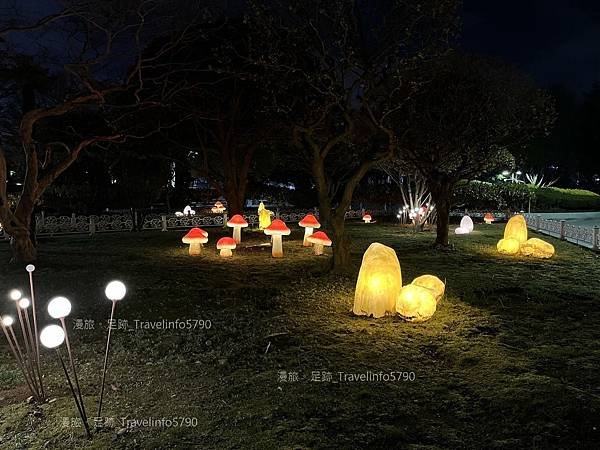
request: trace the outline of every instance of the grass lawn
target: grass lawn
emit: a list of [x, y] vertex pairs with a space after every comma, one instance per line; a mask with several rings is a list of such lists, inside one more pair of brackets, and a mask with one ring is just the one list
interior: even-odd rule
[[[43, 240], [35, 277], [42, 323], [49, 322], [44, 306], [51, 295], [65, 295], [75, 303], [69, 326], [89, 416], [95, 416], [110, 303], [103, 296], [103, 286], [113, 278], [124, 279], [130, 293], [117, 309], [117, 318], [126, 320], [130, 331], [114, 330], [103, 416], [115, 419], [88, 442], [81, 427], [69, 425], [78, 416], [53, 352], [45, 352], [42, 361], [51, 402], [38, 407], [24, 402], [28, 393], [3, 336], [0, 341], [0, 448], [192, 448], [225, 449], [384, 448], [431, 449], [600, 448], [600, 260], [597, 254], [548, 237], [558, 252], [552, 260], [542, 261], [497, 255], [495, 247], [504, 225], [478, 225], [472, 235], [450, 237], [456, 250], [443, 254], [430, 249], [432, 233], [415, 234], [395, 226], [351, 224], [356, 274], [349, 278], [322, 274], [329, 257], [315, 257], [301, 245], [301, 231], [284, 238], [285, 259], [273, 260], [267, 247], [252, 247], [235, 251], [232, 260], [219, 259], [214, 248], [215, 232], [211, 232], [211, 245], [197, 258], [190, 257], [180, 239], [183, 233], [128, 233]], [[394, 247], [398, 255], [405, 283], [426, 272], [447, 280], [447, 294], [430, 322], [407, 324], [398, 318], [369, 319], [351, 315], [354, 285], [363, 251], [374, 241]], [[136, 321], [163, 320], [210, 320], [211, 329], [180, 330], [135, 329]], [[414, 372], [414, 381], [368, 382], [339, 381], [339, 373], [398, 372]], [[3, 265], [0, 275], [2, 291], [27, 286], [24, 268]], [[126, 420], [135, 420], [192, 417], [183, 427], [127, 426]], [[244, 232], [244, 242], [255, 245], [266, 240], [260, 233]], [[75, 329], [75, 319], [94, 320], [94, 330]], [[331, 381], [312, 381], [313, 372], [324, 373], [331, 373]], [[0, 262], [9, 259], [8, 245], [1, 245]], [[9, 312], [9, 300], [1, 300], [0, 312]], [[279, 379], [284, 370], [289, 381]]]

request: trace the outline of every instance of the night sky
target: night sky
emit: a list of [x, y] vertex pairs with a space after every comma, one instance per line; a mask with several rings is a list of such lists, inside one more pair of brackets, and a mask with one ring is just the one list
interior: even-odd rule
[[600, 81], [600, 0], [464, 0], [462, 44], [469, 51], [495, 56], [518, 66], [523, 70], [531, 74], [540, 86], [558, 83], [564, 83], [579, 94], [589, 89], [594, 81]]

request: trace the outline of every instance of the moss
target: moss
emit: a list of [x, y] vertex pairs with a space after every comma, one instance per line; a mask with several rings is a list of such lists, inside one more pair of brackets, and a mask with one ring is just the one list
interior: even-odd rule
[[[57, 293], [71, 297], [75, 306], [71, 317], [95, 320], [95, 330], [70, 329], [89, 415], [95, 412], [109, 304], [102, 296], [104, 283], [122, 277], [131, 290], [116, 312], [132, 328], [135, 320], [170, 319], [211, 320], [211, 329], [115, 331], [104, 412], [116, 422], [87, 442], [81, 429], [62, 426], [63, 417], [78, 417], [52, 353], [44, 354], [43, 360], [49, 393], [58, 400], [42, 406], [42, 415], [22, 401], [28, 396], [5, 343], [0, 341], [0, 448], [345, 448], [597, 448], [600, 444], [600, 376], [596, 368], [600, 366], [600, 312], [598, 295], [600, 260], [594, 253], [554, 239], [556, 258], [542, 261], [498, 255], [494, 246], [502, 234], [503, 225], [478, 226], [470, 236], [451, 236], [456, 250], [442, 254], [432, 250], [433, 233], [416, 233], [393, 226], [348, 226], [353, 236], [354, 278], [323, 274], [329, 257], [316, 257], [301, 245], [301, 230], [284, 240], [285, 259], [271, 259], [261, 234], [246, 233], [245, 244], [257, 246], [237, 250], [232, 260], [222, 260], [210, 245], [201, 257], [191, 258], [177, 233], [112, 234], [42, 241], [36, 280], [40, 304]], [[406, 283], [422, 273], [432, 273], [447, 281], [446, 294], [432, 320], [419, 324], [406, 323], [397, 318], [368, 319], [350, 314], [361, 254], [374, 240], [396, 249]], [[415, 372], [414, 382], [339, 382], [338, 373], [392, 372]], [[195, 427], [123, 427], [122, 418], [136, 419], [189, 416], [198, 420]], [[27, 283], [23, 268], [8, 266], [0, 274], [0, 284], [8, 288]], [[310, 381], [314, 372], [332, 372], [332, 381]], [[298, 374], [298, 381], [280, 382], [280, 371]], [[0, 247], [0, 258], [8, 259], [8, 247]]]

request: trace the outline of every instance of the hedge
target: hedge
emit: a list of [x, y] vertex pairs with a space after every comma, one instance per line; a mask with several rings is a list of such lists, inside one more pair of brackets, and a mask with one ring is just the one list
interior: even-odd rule
[[561, 210], [583, 211], [588, 210], [600, 210], [600, 195], [590, 191], [577, 189], [565, 189], [553, 187], [543, 188], [536, 188], [530, 185], [511, 183], [496, 184], [477, 181], [462, 182], [457, 185], [454, 191], [453, 201], [456, 207], [481, 210], [527, 210], [531, 198], [531, 208], [536, 211]]

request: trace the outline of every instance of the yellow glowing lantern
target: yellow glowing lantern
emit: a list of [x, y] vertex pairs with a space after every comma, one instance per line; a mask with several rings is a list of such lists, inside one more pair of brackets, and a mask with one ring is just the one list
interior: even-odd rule
[[511, 217], [507, 223], [504, 232], [504, 239], [508, 239], [510, 238], [515, 239], [521, 244], [527, 241], [528, 237], [527, 225], [524, 216], [520, 215], [516, 215]]
[[445, 290], [445, 284], [438, 277], [431, 275], [423, 275], [414, 279], [411, 284], [414, 285], [423, 287], [428, 289], [432, 291], [437, 303], [441, 300], [444, 294]]
[[408, 284], [401, 289], [396, 301], [396, 312], [408, 321], [419, 322], [425, 321], [431, 318], [435, 312], [437, 303], [434, 291], [425, 287], [413, 284]]
[[357, 315], [365, 315], [377, 318], [394, 313], [396, 306], [396, 301], [402, 285], [402, 281], [400, 265], [395, 251], [391, 248], [379, 243], [372, 243], [363, 255], [362, 261], [356, 286], [353, 313]]
[[550, 258], [555, 254], [555, 250], [553, 245], [540, 239], [536, 238], [531, 238], [521, 245], [520, 249], [522, 254], [526, 256], [532, 256], [538, 258]]
[[500, 240], [497, 244], [497, 249], [499, 253], [504, 254], [511, 255], [515, 255], [519, 253], [521, 244], [517, 239], [511, 238], [505, 238]]
[[262, 200], [259, 204], [258, 210], [259, 222], [259, 230], [263, 230], [267, 228], [271, 225], [271, 217], [274, 213], [266, 208]]

